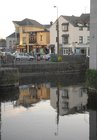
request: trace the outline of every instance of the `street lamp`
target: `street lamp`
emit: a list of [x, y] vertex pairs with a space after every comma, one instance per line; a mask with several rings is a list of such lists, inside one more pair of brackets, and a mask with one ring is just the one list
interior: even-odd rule
[[59, 27], [58, 14], [58, 7], [56, 6], [53, 7], [57, 9], [57, 21], [56, 25], [57, 33], [57, 40], [56, 38], [57, 44], [57, 53], [59, 56]]

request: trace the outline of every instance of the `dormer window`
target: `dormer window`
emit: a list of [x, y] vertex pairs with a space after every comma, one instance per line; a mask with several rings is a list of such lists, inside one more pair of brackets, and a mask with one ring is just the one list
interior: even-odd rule
[[62, 31], [68, 31], [68, 29], [69, 23], [63, 23], [62, 26]]

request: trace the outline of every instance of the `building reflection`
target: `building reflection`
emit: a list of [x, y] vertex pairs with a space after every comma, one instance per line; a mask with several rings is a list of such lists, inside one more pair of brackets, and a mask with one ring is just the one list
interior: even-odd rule
[[[61, 116], [70, 114], [74, 114], [78, 112], [82, 113], [83, 112], [84, 112], [87, 105], [87, 100], [88, 98], [87, 91], [86, 89], [79, 86], [67, 86], [69, 87], [59, 88], [53, 88], [51, 89], [50, 100], [51, 105], [54, 109], [58, 109], [56, 108], [59, 107], [59, 115]], [[58, 102], [60, 103], [57, 103]]]
[[50, 98], [50, 103], [53, 108], [56, 109], [57, 113], [56, 119], [57, 129], [55, 133], [55, 135], [58, 135], [59, 123], [59, 117], [62, 116], [71, 114], [80, 113], [84, 113], [87, 107], [87, 100], [88, 98], [87, 91], [86, 89], [79, 86], [75, 86], [61, 87], [58, 86], [57, 88], [53, 88], [51, 89]]
[[91, 139], [89, 140], [97, 140], [97, 91], [96, 93], [94, 92], [90, 92], [92, 91], [88, 92], [88, 103], [89, 117], [89, 125], [90, 123], [89, 127], [90, 125], [89, 131], [90, 129], [90, 133], [88, 134], [90, 134], [89, 138]]
[[36, 84], [26, 85], [21, 86], [18, 88], [5, 89], [4, 91], [0, 91], [0, 140], [1, 140], [1, 132], [2, 122], [1, 117], [2, 119], [2, 114], [1, 103], [7, 102], [11, 101], [14, 107], [17, 106], [17, 107], [22, 105], [24, 108], [30, 107], [42, 101], [50, 100], [50, 104], [56, 111], [56, 130], [54, 134], [57, 135], [58, 135], [58, 133], [60, 117], [66, 115], [80, 113], [85, 113], [85, 111], [89, 111], [89, 131], [90, 129], [89, 136], [89, 140], [97, 140], [97, 93], [95, 93], [87, 92], [87, 89], [86, 89], [81, 86], [77, 86], [79, 85], [72, 86], [62, 87], [58, 85], [57, 87], [50, 87], [50, 84], [44, 83], [40, 84]]
[[19, 93], [20, 91], [19, 97], [15, 104], [15, 106], [17, 106], [21, 105], [25, 107], [29, 107], [34, 105], [32, 104], [35, 104], [41, 101], [42, 100], [48, 100], [50, 97], [50, 86], [49, 88], [48, 84], [40, 84], [38, 85], [28, 85], [20, 86], [19, 89]]

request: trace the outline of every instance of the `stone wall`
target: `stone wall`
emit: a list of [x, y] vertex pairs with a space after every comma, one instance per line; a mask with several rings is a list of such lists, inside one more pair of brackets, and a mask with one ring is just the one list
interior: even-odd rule
[[17, 68], [0, 68], [0, 87], [9, 86], [17, 86], [19, 83], [19, 72]]

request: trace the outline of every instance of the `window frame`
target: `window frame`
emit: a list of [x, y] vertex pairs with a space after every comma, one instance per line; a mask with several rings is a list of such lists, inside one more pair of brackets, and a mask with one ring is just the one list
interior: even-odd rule
[[65, 32], [69, 31], [69, 23], [62, 23], [62, 31]]

